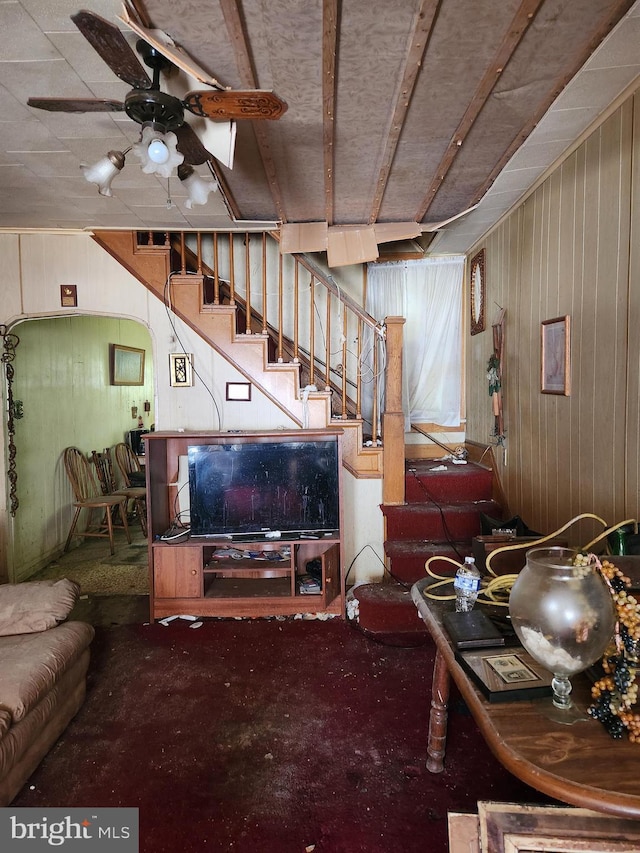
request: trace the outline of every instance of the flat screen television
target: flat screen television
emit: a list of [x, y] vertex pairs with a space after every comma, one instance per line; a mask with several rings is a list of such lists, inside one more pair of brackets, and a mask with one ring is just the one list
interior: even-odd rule
[[336, 440], [287, 441], [244, 442], [188, 446], [190, 536], [242, 535], [263, 535], [278, 531], [283, 535], [328, 535], [339, 530], [339, 471], [338, 444]]

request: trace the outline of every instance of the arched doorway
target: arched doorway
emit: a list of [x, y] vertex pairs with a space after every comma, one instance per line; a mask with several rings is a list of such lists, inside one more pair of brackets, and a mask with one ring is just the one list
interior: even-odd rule
[[[6, 546], [7, 562], [6, 579], [15, 583], [32, 577], [58, 557], [64, 544], [72, 517], [70, 489], [61, 459], [64, 446], [75, 445], [87, 453], [113, 446], [141, 421], [147, 429], [154, 423], [154, 375], [151, 338], [148, 328], [134, 320], [93, 315], [72, 315], [25, 320], [14, 325], [10, 331], [20, 338], [12, 364], [14, 406], [22, 417], [14, 418], [15, 468], [16, 475], [15, 494], [18, 504], [14, 512], [7, 506]], [[143, 385], [115, 385], [111, 384], [109, 346], [114, 343], [144, 351]], [[104, 585], [108, 592], [109, 577], [116, 577], [112, 569], [105, 572]], [[104, 553], [109, 556], [108, 544]]]

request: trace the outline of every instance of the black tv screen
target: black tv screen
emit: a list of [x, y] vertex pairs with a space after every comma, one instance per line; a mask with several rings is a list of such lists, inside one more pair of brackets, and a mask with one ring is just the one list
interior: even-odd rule
[[339, 471], [338, 446], [335, 440], [319, 441], [245, 442], [189, 446], [188, 454], [191, 536], [205, 536], [245, 534], [262, 534], [279, 531], [283, 534], [325, 534], [339, 529]]

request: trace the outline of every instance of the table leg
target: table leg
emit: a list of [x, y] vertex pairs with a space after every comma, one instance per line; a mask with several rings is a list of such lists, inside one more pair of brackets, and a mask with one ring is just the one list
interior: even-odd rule
[[438, 649], [435, 656], [432, 686], [432, 694], [429, 724], [427, 751], [427, 769], [433, 773], [439, 773], [443, 771], [446, 746], [448, 711], [448, 703], [450, 687], [450, 675], [444, 659]]

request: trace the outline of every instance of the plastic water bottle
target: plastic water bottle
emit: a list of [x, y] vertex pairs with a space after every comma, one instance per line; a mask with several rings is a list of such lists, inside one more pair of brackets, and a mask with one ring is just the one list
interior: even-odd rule
[[473, 557], [466, 557], [463, 565], [457, 570], [454, 582], [454, 588], [456, 592], [456, 603], [455, 608], [457, 612], [467, 612], [472, 610], [476, 601], [480, 587], [481, 576]]

